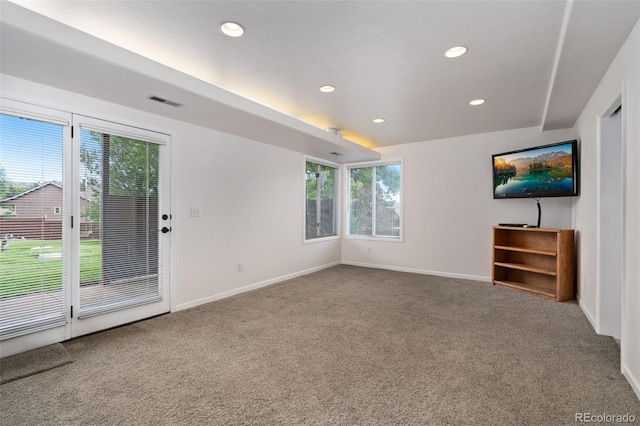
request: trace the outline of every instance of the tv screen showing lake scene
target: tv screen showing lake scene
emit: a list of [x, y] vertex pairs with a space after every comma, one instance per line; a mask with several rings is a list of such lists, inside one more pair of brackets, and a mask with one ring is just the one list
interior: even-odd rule
[[494, 198], [505, 198], [569, 196], [577, 195], [576, 151], [578, 146], [576, 141], [571, 141], [549, 145], [512, 152], [493, 155], [493, 176]]

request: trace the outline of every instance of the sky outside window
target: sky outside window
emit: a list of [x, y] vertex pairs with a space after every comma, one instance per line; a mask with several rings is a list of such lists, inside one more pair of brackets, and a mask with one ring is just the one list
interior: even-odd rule
[[58, 124], [48, 123], [0, 114], [0, 166], [4, 171], [5, 177], [9, 182], [26, 183], [61, 182], [63, 169], [62, 147], [63, 139], [63, 127]]

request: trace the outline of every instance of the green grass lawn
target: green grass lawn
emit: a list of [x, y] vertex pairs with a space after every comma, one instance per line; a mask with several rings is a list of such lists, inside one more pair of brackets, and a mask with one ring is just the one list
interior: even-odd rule
[[[0, 253], [0, 297], [23, 295], [60, 289], [62, 284], [62, 258], [38, 258], [42, 254], [53, 254], [62, 252], [62, 240], [9, 240], [7, 250]], [[101, 275], [101, 246], [99, 241], [94, 240], [80, 242], [80, 279], [81, 283], [99, 280]]]

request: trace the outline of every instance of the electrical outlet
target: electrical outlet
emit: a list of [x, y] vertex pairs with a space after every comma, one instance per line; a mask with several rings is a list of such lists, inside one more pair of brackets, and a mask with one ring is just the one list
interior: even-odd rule
[[367, 253], [370, 254], [372, 253], [372, 251], [371, 247], [368, 247], [367, 249]]
[[237, 266], [237, 271], [239, 272], [243, 272], [244, 268], [242, 263], [239, 263]]
[[190, 210], [190, 216], [193, 217], [200, 217], [200, 208], [198, 207], [191, 207]]

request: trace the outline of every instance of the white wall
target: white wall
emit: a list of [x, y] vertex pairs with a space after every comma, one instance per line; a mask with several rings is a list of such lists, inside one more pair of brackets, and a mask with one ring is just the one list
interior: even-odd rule
[[[5, 75], [0, 75], [0, 93], [3, 97], [172, 134], [172, 195], [173, 307], [178, 310], [340, 263], [340, 240], [303, 244], [304, 170], [303, 154], [131, 109]], [[199, 207], [202, 215], [198, 218], [190, 217], [190, 207]], [[243, 263], [244, 272], [238, 272], [238, 263]]]
[[640, 225], [640, 161], [640, 65], [640, 20], [618, 54], [576, 123], [574, 130], [574, 135], [582, 140], [582, 160], [583, 194], [575, 204], [575, 227], [580, 230], [579, 248], [580, 256], [578, 269], [580, 305], [597, 329], [597, 292], [595, 279], [597, 275], [597, 223], [598, 201], [597, 197], [598, 167], [598, 117], [617, 95], [622, 91], [623, 121], [626, 131], [623, 135], [623, 147], [626, 151], [626, 157], [625, 226], [624, 290], [623, 297], [624, 316], [622, 321], [621, 358], [623, 372], [627, 377], [640, 398]]
[[[535, 225], [537, 220], [537, 208], [534, 200], [526, 199], [494, 200], [492, 194], [492, 175], [491, 154], [568, 140], [572, 137], [571, 130], [541, 132], [538, 127], [513, 130], [391, 146], [378, 149], [384, 160], [403, 158], [403, 220], [404, 242], [386, 242], [344, 238], [342, 246], [342, 260], [347, 263], [490, 281], [491, 274], [492, 227], [500, 223], [526, 223]], [[568, 198], [546, 198], [541, 200], [542, 212], [541, 227], [572, 228], [572, 200]]]
[[[191, 306], [235, 293], [240, 289], [245, 289], [273, 282], [289, 275], [340, 262], [340, 240], [303, 244], [304, 174], [304, 162], [302, 154], [200, 128], [192, 128], [187, 137], [181, 137], [175, 150], [178, 206], [177, 240], [178, 308]], [[199, 207], [202, 215], [198, 218], [190, 217], [190, 207]], [[238, 264], [242, 264], [245, 272], [238, 272]]]

